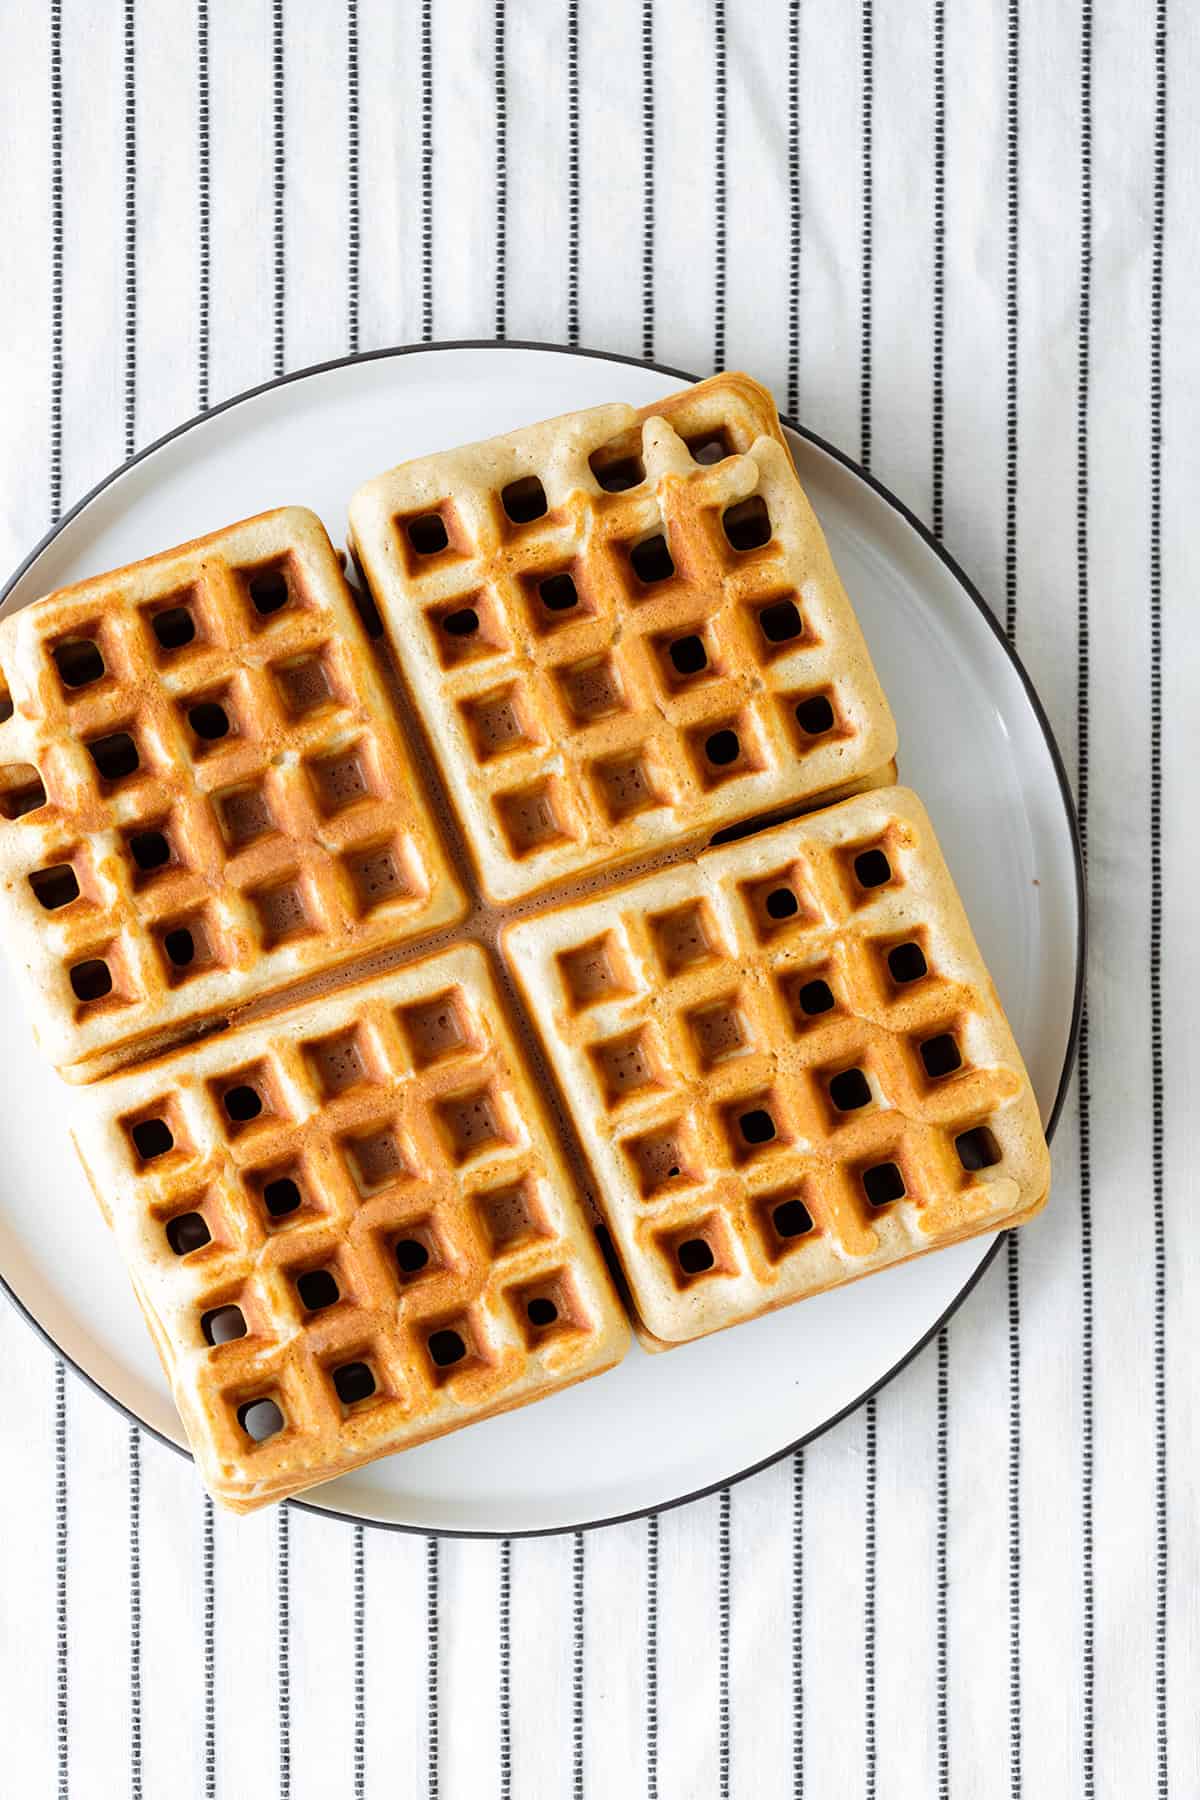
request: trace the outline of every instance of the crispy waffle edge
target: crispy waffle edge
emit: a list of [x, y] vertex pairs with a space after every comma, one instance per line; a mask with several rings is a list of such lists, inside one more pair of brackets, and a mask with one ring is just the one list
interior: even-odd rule
[[[491, 904], [500, 906], [546, 898], [573, 881], [610, 874], [659, 851], [699, 849], [715, 832], [784, 805], [815, 809], [882, 778], [896, 756], [897, 730], [848, 596], [795, 470], [771, 395], [750, 377], [735, 373], [716, 376], [638, 409], [618, 404], [594, 408], [398, 466], [364, 484], [351, 499], [348, 542], [382, 619], [401, 681], [444, 789], [464, 797], [455, 810], [478, 883]], [[682, 719], [655, 728], [672, 749], [674, 794], [604, 824], [600, 801], [583, 788], [567, 805], [588, 818], [585, 837], [572, 849], [572, 825], [563, 840], [527, 853], [506, 844], [497, 811], [512, 798], [497, 764], [482, 769], [455, 712], [475, 703], [449, 698], [465, 669], [434, 670], [435, 656], [424, 643], [428, 605], [409, 584], [426, 576], [393, 550], [397, 507], [435, 506], [441, 494], [455, 492], [454, 464], [473, 471], [458, 478], [476, 496], [505, 479], [496, 469], [535, 469], [577, 453], [576, 440], [602, 439], [605, 459], [642, 453], [642, 434], [682, 431], [720, 405], [732, 410], [744, 442], [742, 460], [760, 460], [758, 483], [783, 482], [795, 512], [788, 531], [805, 548], [807, 575], [838, 622], [833, 641], [848, 660], [836, 667], [855, 695], [851, 772], [843, 778], [829, 749], [819, 749], [827, 776], [802, 785], [808, 761], [783, 745], [773, 709], [785, 696], [767, 671], [736, 705], [761, 704], [770, 714], [773, 745], [753, 787], [744, 779], [732, 787], [701, 772], [699, 789], [684, 749], [698, 733]], [[590, 771], [607, 766], [607, 732], [617, 730], [612, 767], [622, 760], [623, 719], [590, 728]], [[521, 683], [523, 664], [503, 656], [479, 665], [479, 681]], [[553, 791], [558, 783], [553, 749], [544, 749], [534, 769], [534, 789]], [[543, 669], [539, 650], [535, 675], [539, 691], [572, 665], [551, 659]], [[622, 602], [602, 619], [612, 627], [611, 653], [626, 634]], [[726, 571], [714, 620], [734, 606], [724, 589], [742, 577]], [[483, 571], [511, 579], [506, 549], [495, 569], [485, 554]], [[572, 767], [565, 783], [573, 795], [584, 774]], [[557, 722], [539, 716], [539, 727], [551, 726], [548, 743], [556, 742]], [[636, 656], [648, 656], [653, 631]], [[755, 795], [765, 779], [770, 785], [765, 799]], [[753, 741], [766, 720], [749, 729]], [[585, 497], [573, 488], [571, 506]], [[689, 444], [706, 435], [692, 429]], [[849, 729], [839, 719], [838, 738]]]
[[[805, 829], [826, 830], [839, 818], [852, 822], [867, 808], [869, 818], [881, 806], [914, 831], [926, 860], [922, 878], [936, 891], [935, 913], [952, 937], [956, 962], [969, 970], [989, 1031], [997, 1042], [997, 1068], [1009, 1071], [1016, 1086], [1006, 1108], [1006, 1126], [1023, 1150], [1019, 1192], [1012, 1207], [999, 1215], [964, 1219], [957, 1228], [940, 1228], [931, 1242], [905, 1248], [903, 1253], [847, 1265], [799, 1292], [767, 1293], [753, 1303], [723, 1311], [719, 1298], [686, 1316], [685, 1308], [659, 1300], [661, 1282], [644, 1247], [631, 1257], [618, 1216], [626, 1205], [637, 1218], [637, 1203], [621, 1194], [606, 1197], [606, 1175], [592, 1155], [586, 1130], [580, 1133], [591, 1176], [591, 1187], [607, 1224], [630, 1297], [635, 1333], [647, 1349], [660, 1349], [707, 1335], [986, 1231], [1020, 1226], [1044, 1207], [1051, 1186], [1049, 1153], [1028, 1075], [922, 802], [907, 789], [869, 790], [840, 804], [769, 829], [739, 844], [724, 845], [652, 876], [610, 886], [603, 897], [615, 922], [621, 900], [631, 901], [641, 887], [652, 897], [659, 880], [688, 867], [754, 850], [761, 866]], [[514, 921], [500, 934], [505, 958], [558, 1081], [567, 1091], [567, 1111], [583, 1106], [561, 1065], [570, 1066], [572, 1052], [559, 1036], [554, 1005], [548, 998], [548, 956], [539, 957], [533, 928], [585, 913], [576, 944], [604, 931], [600, 904], [581, 907], [578, 902], [540, 910], [536, 920]], [[692, 1210], [701, 1208], [702, 1184]]]
[[[203, 796], [221, 790], [221, 773], [203, 783], [195, 757], [164, 769], [156, 736], [150, 770], [135, 774], [140, 799], [122, 789], [100, 803], [71, 761], [55, 779], [68, 781], [63, 809], [5, 824], [4, 912], [9, 926], [11, 964], [39, 1045], [66, 1081], [84, 1084], [229, 1023], [251, 1005], [284, 997], [293, 986], [396, 944], [454, 927], [470, 905], [415, 769], [412, 749], [322, 522], [306, 507], [285, 505], [56, 591], [0, 620], [0, 660], [13, 684], [16, 717], [0, 721], [0, 759], [16, 770], [31, 753], [58, 769], [59, 747], [98, 729], [82, 721], [97, 709], [139, 719], [144, 696], [170, 722], [191, 688], [257, 680], [304, 660], [321, 670], [325, 710], [289, 719], [279, 693], [276, 724], [289, 758], [320, 756], [324, 740], [363, 741], [380, 761], [375, 792], [367, 788], [371, 834], [401, 833], [401, 859], [416, 857], [417, 883], [409, 906], [355, 918], [351, 937], [325, 931], [290, 945], [271, 945], [272, 971], [261, 979], [242, 979], [248, 950], [236, 938], [227, 967], [215, 962], [189, 981], [173, 981], [152, 946], [162, 910], [120, 846], [135, 829], [168, 830], [165, 819], [185, 821], [184, 857], [165, 871], [174, 879], [193, 878], [174, 910], [205, 913], [216, 894], [199, 890], [221, 834]], [[317, 595], [284, 613], [284, 638], [262, 629], [252, 676], [243, 673], [239, 638], [206, 640], [202, 622], [179, 670], [133, 628], [139, 612], [148, 622], [171, 604], [158, 597], [175, 589], [195, 607], [194, 585], [209, 550], [217, 561], [298, 567]], [[328, 830], [302, 809], [296, 837], [288, 814], [274, 839], [305, 879], [320, 839], [329, 836], [321, 887], [343, 910], [327, 916], [350, 929], [339, 858], [352, 858], [366, 825], [344, 832], [340, 818]], [[90, 618], [104, 618], [103, 598], [116, 586], [129, 594], [118, 609], [117, 664], [104, 637], [104, 681], [60, 694], [48, 653], [61, 639], [98, 634]], [[130, 1005], [77, 1006], [63, 975], [70, 955], [107, 955], [110, 939], [121, 969], [132, 950]], [[68, 858], [90, 913], [41, 911], [25, 884], [24, 873]], [[230, 777], [262, 789], [269, 778], [266, 739], [256, 757], [252, 729], [245, 746], [253, 767]], [[253, 920], [251, 901], [227, 881], [241, 920]], [[222, 573], [217, 621], [223, 631], [230, 602]], [[238, 840], [223, 850], [224, 859], [250, 854]], [[396, 880], [408, 879], [404, 861], [395, 859]], [[298, 795], [303, 784], [289, 776], [286, 793]], [[297, 632], [305, 641], [293, 655], [290, 640]], [[148, 1007], [157, 982], [162, 1004]], [[310, 732], [309, 718], [330, 721]], [[227, 741], [242, 751], [237, 730]]]
[[[123, 1106], [137, 1110], [160, 1076], [165, 1085], [189, 1072], [188, 1052], [177, 1052], [85, 1091], [85, 1112], [71, 1135], [101, 1213], [116, 1234], [130, 1281], [162, 1363], [202, 1477], [213, 1496], [232, 1511], [247, 1512], [456, 1429], [536, 1401], [615, 1367], [628, 1347], [630, 1327], [616, 1295], [543, 1096], [523, 1054], [489, 954], [479, 945], [463, 940], [450, 951], [437, 952], [377, 977], [368, 977], [336, 992], [302, 1035], [308, 1040], [361, 1017], [362, 1006], [410, 1004], [438, 991], [443, 980], [478, 982], [470, 992], [474, 1005], [488, 1008], [488, 1035], [497, 1055], [510, 1069], [529, 1130], [530, 1153], [540, 1177], [551, 1182], [562, 1221], [561, 1253], [577, 1278], [584, 1276], [594, 1309], [582, 1365], [565, 1373], [552, 1367], [537, 1381], [522, 1371], [520, 1391], [501, 1390], [490, 1404], [471, 1403], [467, 1417], [441, 1416], [424, 1428], [401, 1431], [401, 1441], [353, 1449], [314, 1468], [295, 1467], [273, 1482], [254, 1475], [252, 1448], [234, 1470], [218, 1454], [206, 1420], [212, 1406], [186, 1377], [187, 1362], [177, 1360], [172, 1327], [159, 1317], [150, 1288], [142, 1280], [137, 1245], [137, 1217], [153, 1200], [136, 1177], [121, 1176], [113, 1150]], [[285, 1013], [223, 1038], [220, 1067], [267, 1051], [272, 1034], [302, 1036]], [[398, 1002], [390, 997], [397, 982], [404, 990]], [[192, 1180], [199, 1180], [207, 1161], [202, 1160]], [[214, 1078], [206, 1069], [201, 1085]]]

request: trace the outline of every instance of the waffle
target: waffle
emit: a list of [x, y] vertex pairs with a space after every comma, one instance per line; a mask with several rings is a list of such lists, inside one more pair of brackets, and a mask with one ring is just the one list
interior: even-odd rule
[[768, 393], [744, 375], [722, 375], [637, 412], [624, 403], [597, 407], [469, 447], [409, 462], [361, 488], [350, 505], [351, 541], [455, 804], [487, 897], [502, 905], [674, 844], [699, 846], [721, 828], [776, 809], [821, 804], [884, 776], [895, 750], [895, 727], [851, 608], [795, 471]]
[[0, 624], [0, 922], [23, 975], [41, 1046], [68, 1079], [87, 1080], [348, 958], [454, 921], [466, 906], [426, 807], [337, 561], [321, 523], [308, 511], [288, 507], [42, 599]]
[[869, 792], [830, 809], [506, 928], [505, 951], [545, 1045], [592, 1166], [600, 1200], [650, 1344], [682, 1342], [982, 1231], [1019, 1224], [1041, 1208], [1049, 1188], [1049, 1157], [1033, 1091], [924, 810], [912, 793], [896, 788]]
[[237, 1511], [247, 1511], [380, 1456], [537, 1398], [610, 1367], [623, 1355], [629, 1333], [537, 1092], [507, 1024], [485, 952], [467, 943], [268, 1021], [245, 1026], [90, 1088], [78, 1096], [77, 1146], [130, 1271], [203, 1476], [213, 1495]]
[[[49, 597], [0, 624], [0, 924], [14, 947], [44, 1050], [80, 1091], [76, 1142], [162, 1359], [202, 1474], [216, 1498], [242, 1512], [612, 1367], [629, 1336], [578, 1182], [586, 1159], [646, 1348], [664, 1349], [975, 1233], [1024, 1222], [1046, 1199], [1049, 1159], [1026, 1073], [921, 805], [894, 781], [895, 725], [767, 394], [745, 376], [723, 375], [642, 409], [609, 405], [400, 467], [357, 492], [350, 537], [411, 705], [380, 672], [327, 536], [310, 512], [286, 508]], [[432, 811], [402, 731], [413, 721], [426, 737]], [[494, 957], [503, 956], [529, 1019], [510, 1023]], [[469, 896], [451, 869], [460, 832], [477, 878]], [[535, 1024], [560, 1092], [535, 1055]]]

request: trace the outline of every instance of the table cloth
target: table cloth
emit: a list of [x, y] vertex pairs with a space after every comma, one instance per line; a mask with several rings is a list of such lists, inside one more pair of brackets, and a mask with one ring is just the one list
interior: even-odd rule
[[249, 385], [319, 360], [405, 341], [504, 336], [615, 349], [702, 373], [742, 365], [771, 383], [782, 407], [865, 463], [934, 529], [987, 596], [1042, 693], [1075, 785], [1092, 894], [1089, 983], [1077, 1078], [1057, 1130], [1050, 1209], [1003, 1250], [947, 1329], [876, 1399], [798, 1454], [728, 1491], [644, 1521], [545, 1541], [433, 1542], [282, 1510], [240, 1521], [212, 1515], [186, 1460], [139, 1432], [59, 1361], [11, 1305], [0, 1304], [0, 1687], [5, 1791], [21, 1795], [618, 1797], [1195, 1795], [1199, 1790], [1195, 1371], [1200, 1350], [1195, 900], [1200, 864], [1192, 810], [1197, 698], [1197, 147], [1200, 11], [1181, 0], [424, 0], [51, 0], [0, 9], [0, 562], [9, 567], [96, 479], [178, 421]]

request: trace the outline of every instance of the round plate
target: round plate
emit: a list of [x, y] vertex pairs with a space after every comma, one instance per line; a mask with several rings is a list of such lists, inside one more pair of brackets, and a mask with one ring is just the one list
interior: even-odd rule
[[[748, 1473], [823, 1430], [894, 1374], [963, 1298], [997, 1247], [983, 1237], [666, 1355], [647, 1356], [635, 1345], [618, 1370], [536, 1405], [374, 1464], [316, 1490], [301, 1504], [381, 1525], [442, 1532], [508, 1534], [562, 1530], [668, 1506]], [[899, 722], [903, 777], [927, 802], [1025, 1057], [1048, 1125], [1053, 1122], [1073, 1049], [1081, 973], [1082, 895], [1072, 808], [1060, 761], [1038, 699], [969, 583], [900, 504], [829, 446], [799, 433], [791, 438], [801, 478], [821, 520]], [[100, 485], [37, 550], [8, 586], [9, 606], [283, 503], [309, 504], [340, 537], [351, 493], [364, 478], [408, 458], [618, 397], [640, 407], [691, 376], [639, 362], [539, 346], [441, 345], [385, 353], [316, 368], [248, 393], [181, 428]], [[13, 1299], [78, 1370], [144, 1427], [182, 1448], [182, 1432], [151, 1341], [62, 1125], [63, 1089], [34, 1054], [7, 972], [0, 972], [0, 1054], [7, 1078], [0, 1122], [0, 1272]]]

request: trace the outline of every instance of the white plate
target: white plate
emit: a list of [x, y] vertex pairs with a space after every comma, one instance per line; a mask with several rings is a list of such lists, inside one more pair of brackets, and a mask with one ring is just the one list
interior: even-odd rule
[[[557, 1530], [665, 1506], [748, 1472], [826, 1427], [894, 1373], [963, 1297], [995, 1248], [991, 1238], [967, 1243], [692, 1346], [652, 1358], [635, 1348], [617, 1371], [535, 1406], [380, 1462], [317, 1490], [305, 1504], [388, 1526], [498, 1534]], [[899, 722], [903, 777], [927, 802], [1027, 1061], [1046, 1120], [1052, 1119], [1073, 1048], [1080, 971], [1081, 899], [1072, 815], [1060, 764], [1037, 700], [969, 585], [897, 503], [825, 445], [795, 437], [796, 461], [864, 627]], [[362, 479], [403, 459], [616, 397], [641, 406], [686, 379], [645, 364], [540, 347], [454, 345], [390, 353], [318, 368], [247, 395], [181, 429], [104, 484], [43, 544], [9, 586], [8, 606], [285, 502], [307, 503], [341, 536], [350, 494]], [[0, 972], [0, 1053], [7, 1079], [0, 1119], [0, 1272], [15, 1301], [82, 1373], [143, 1425], [179, 1446], [182, 1434], [156, 1355], [63, 1129], [63, 1088], [34, 1054], [6, 972]]]

